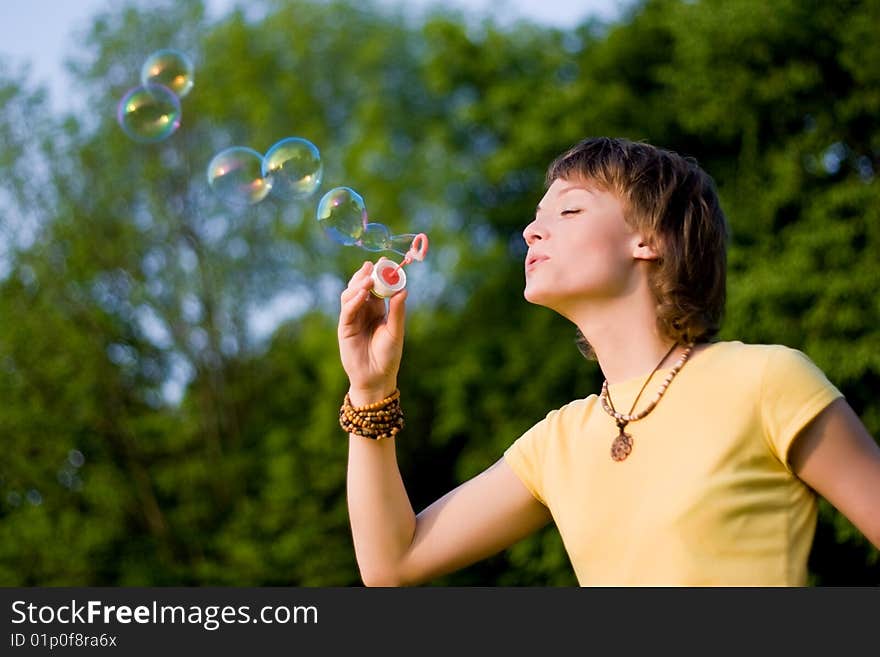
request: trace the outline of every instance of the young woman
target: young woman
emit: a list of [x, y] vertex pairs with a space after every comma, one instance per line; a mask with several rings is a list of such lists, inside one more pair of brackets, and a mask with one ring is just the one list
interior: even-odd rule
[[339, 416], [349, 433], [348, 502], [356, 556], [365, 585], [415, 585], [463, 567], [498, 552], [554, 520], [581, 585], [806, 585], [808, 557], [817, 521], [817, 493], [834, 505], [876, 546], [880, 547], [880, 448], [838, 390], [803, 353], [784, 346], [715, 341], [725, 301], [727, 226], [711, 178], [691, 159], [646, 144], [601, 137], [579, 142], [549, 166], [548, 188], [523, 236], [527, 242], [525, 299], [558, 312], [577, 326], [584, 352], [597, 360], [605, 379], [601, 391], [554, 410], [513, 443], [496, 463], [415, 515], [396, 462], [394, 436], [402, 423], [396, 382], [404, 336], [405, 291], [384, 302], [370, 293], [372, 264], [366, 261], [342, 294], [338, 333], [341, 359], [351, 385]]

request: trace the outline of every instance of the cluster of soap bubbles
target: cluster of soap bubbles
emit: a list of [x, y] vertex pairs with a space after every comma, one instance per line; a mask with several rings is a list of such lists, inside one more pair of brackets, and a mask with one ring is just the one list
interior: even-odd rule
[[302, 200], [312, 195], [319, 188], [323, 175], [323, 165], [319, 151], [313, 143], [301, 137], [287, 137], [274, 144], [264, 155], [251, 148], [242, 146], [235, 146], [222, 150], [213, 157], [208, 166], [207, 175], [209, 185], [223, 202], [233, 207], [242, 208], [258, 203], [271, 194], [282, 200]]
[[[57, 474], [58, 481], [67, 489], [73, 491], [80, 491], [83, 486], [83, 481], [79, 475], [80, 471], [85, 462], [85, 457], [79, 449], [73, 449], [68, 452], [67, 457]], [[10, 507], [20, 507], [25, 501], [33, 506], [40, 506], [43, 502], [43, 495], [37, 488], [31, 488], [22, 493], [17, 490], [9, 490], [6, 495], [5, 500]], [[0, 486], [3, 482], [2, 477], [0, 477]]]
[[[288, 137], [277, 142], [263, 155], [250, 147], [236, 146], [222, 150], [214, 156], [208, 166], [207, 175], [210, 186], [223, 202], [232, 207], [243, 208], [258, 203], [271, 194], [283, 200], [302, 200], [311, 196], [320, 186], [323, 175], [323, 165], [319, 151], [313, 143], [301, 137]], [[393, 235], [385, 224], [369, 222], [364, 198], [350, 187], [335, 187], [323, 195], [317, 207], [316, 217], [325, 234], [337, 243], [348, 246], [357, 246], [371, 252], [392, 251], [403, 256], [409, 252], [416, 234]]]
[[194, 70], [191, 61], [184, 53], [170, 49], [161, 49], [148, 56], [141, 69], [140, 84], [127, 91], [119, 102], [117, 109], [117, 122], [127, 136], [140, 143], [152, 143], [164, 140], [176, 131], [181, 121], [181, 99], [190, 91], [194, 82]]
[[[288, 137], [277, 142], [263, 155], [250, 147], [236, 146], [222, 150], [214, 156], [208, 166], [207, 174], [209, 185], [225, 204], [233, 207], [242, 208], [258, 203], [271, 194], [283, 200], [302, 200], [312, 196], [322, 182], [323, 166], [319, 150], [312, 142], [300, 137]], [[331, 189], [324, 194], [317, 206], [316, 217], [325, 234], [334, 241], [344, 246], [357, 246], [371, 252], [391, 251], [405, 257], [409, 253], [416, 234], [393, 235], [387, 225], [369, 221], [364, 198], [352, 188], [343, 186]]]
[[[264, 155], [247, 146], [232, 146], [218, 152], [210, 161], [206, 172], [209, 186], [226, 205], [239, 209], [255, 205], [271, 195], [285, 201], [303, 200], [314, 194], [322, 182], [323, 164], [319, 150], [312, 142], [301, 137], [288, 137], [276, 142]], [[194, 80], [194, 69], [190, 60], [184, 53], [171, 49], [163, 49], [150, 54], [142, 66], [140, 84], [126, 92], [117, 107], [117, 121], [125, 133], [134, 140], [143, 143], [161, 142], [175, 132], [181, 121], [181, 99], [191, 90]], [[316, 213], [318, 222], [326, 235], [339, 244], [359, 247], [372, 252], [391, 251], [404, 256], [409, 253], [416, 234], [393, 235], [385, 224], [369, 222], [364, 199], [350, 187], [337, 187], [327, 192], [319, 202]]]
[[66, 488], [70, 490], [77, 491], [81, 489], [83, 485], [82, 479], [80, 477], [80, 470], [85, 462], [85, 457], [82, 452], [76, 449], [71, 449], [62, 467], [58, 470], [57, 477], [58, 481]]
[[6, 499], [7, 504], [12, 507], [19, 507], [25, 500], [33, 506], [39, 506], [43, 500], [42, 495], [38, 489], [29, 489], [24, 496], [16, 490], [9, 491], [7, 494]]
[[340, 186], [330, 190], [322, 197], [317, 206], [316, 217], [325, 234], [337, 243], [348, 246], [357, 246], [371, 252], [391, 251], [403, 256], [407, 255], [417, 234], [408, 234], [392, 235], [388, 227], [382, 223], [370, 222], [363, 197], [351, 187]]

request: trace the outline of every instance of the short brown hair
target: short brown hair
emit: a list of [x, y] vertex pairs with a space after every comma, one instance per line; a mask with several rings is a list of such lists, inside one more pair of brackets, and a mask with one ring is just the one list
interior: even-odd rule
[[[650, 272], [649, 281], [657, 303], [657, 321], [660, 334], [680, 343], [707, 342], [719, 332], [726, 299], [726, 269], [729, 228], [718, 198], [714, 181], [693, 158], [647, 144], [620, 138], [586, 138], [556, 158], [547, 169], [546, 182], [548, 187], [557, 179], [584, 179], [617, 196], [624, 205], [625, 218], [634, 229], [642, 231], [659, 255]], [[584, 355], [594, 357], [592, 349], [578, 330], [578, 345]]]

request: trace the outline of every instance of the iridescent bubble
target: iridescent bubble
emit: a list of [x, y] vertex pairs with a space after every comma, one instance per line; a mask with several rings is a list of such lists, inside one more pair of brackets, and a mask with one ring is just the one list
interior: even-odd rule
[[76, 470], [71, 467], [66, 465], [60, 469], [57, 473], [57, 478], [59, 482], [66, 488], [70, 488], [75, 477]]
[[363, 232], [357, 243], [357, 245], [369, 251], [377, 252], [381, 251], [390, 250], [392, 246], [392, 242], [390, 230], [383, 224], [379, 223], [367, 223]]
[[317, 147], [308, 140], [297, 137], [289, 137], [281, 140], [272, 146], [265, 155], [262, 162], [262, 176], [272, 179], [272, 193], [288, 200], [304, 199], [313, 194], [321, 183], [323, 172], [323, 164]]
[[170, 49], [162, 49], [150, 54], [142, 66], [141, 75], [141, 84], [146, 85], [151, 83], [163, 85], [168, 88], [180, 98], [184, 97], [192, 89], [194, 82], [194, 69], [191, 61], [188, 56], [179, 51]]
[[117, 108], [117, 121], [125, 133], [134, 140], [143, 143], [151, 143], [161, 141], [167, 138], [179, 127], [181, 118], [181, 108], [179, 98], [165, 86], [153, 83], [131, 88], [121, 99]]
[[85, 461], [85, 458], [81, 451], [74, 449], [69, 451], [68, 456], [68, 461], [73, 467], [77, 468], [82, 467]]
[[416, 238], [418, 234], [402, 234], [391, 236], [391, 243], [388, 249], [402, 256], [405, 256], [411, 247], [415, 238]]
[[207, 174], [209, 184], [217, 195], [228, 205], [240, 208], [255, 204], [264, 199], [272, 188], [272, 182], [262, 176], [262, 155], [249, 147], [234, 146], [226, 149], [216, 154], [208, 165]]
[[330, 238], [343, 245], [355, 245], [362, 236], [367, 226], [367, 212], [363, 198], [353, 189], [346, 187], [337, 187], [327, 192], [321, 199], [317, 207], [316, 216], [319, 223]]

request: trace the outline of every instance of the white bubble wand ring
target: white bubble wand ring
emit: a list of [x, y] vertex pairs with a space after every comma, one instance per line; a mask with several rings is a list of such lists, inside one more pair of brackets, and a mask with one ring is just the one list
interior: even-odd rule
[[397, 264], [390, 260], [381, 260], [374, 266], [371, 276], [373, 283], [372, 294], [380, 298], [389, 298], [406, 288], [406, 275], [403, 267], [410, 264], [414, 261], [423, 261], [428, 251], [428, 237], [423, 233], [419, 233], [414, 238], [409, 249], [405, 255], [401, 263]]

